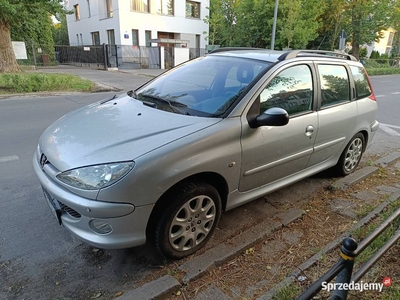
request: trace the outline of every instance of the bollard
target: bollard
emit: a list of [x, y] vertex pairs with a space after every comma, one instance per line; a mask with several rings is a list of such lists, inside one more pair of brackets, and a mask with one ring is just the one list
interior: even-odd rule
[[[343, 240], [340, 254], [341, 258], [340, 260], [345, 266], [340, 273], [336, 276], [336, 283], [341, 283], [341, 284], [345, 283], [349, 284], [351, 279], [354, 264], [354, 260], [356, 256], [355, 250], [357, 249], [358, 245], [356, 241], [352, 238], [348, 237]], [[334, 290], [332, 300], [347, 300], [348, 289], [341, 289], [339, 290]]]

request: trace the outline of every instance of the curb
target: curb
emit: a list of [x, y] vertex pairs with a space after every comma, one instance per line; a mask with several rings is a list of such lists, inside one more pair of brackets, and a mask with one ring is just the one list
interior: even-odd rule
[[[207, 271], [224, 263], [230, 259], [256, 244], [273, 232], [301, 218], [306, 213], [298, 208], [292, 208], [276, 216], [277, 221], [268, 219], [232, 238], [226, 242], [208, 250], [202, 254], [194, 257], [180, 265], [178, 269], [183, 272], [186, 273], [181, 282], [169, 275], [165, 275], [142, 286], [121, 295], [118, 299], [141, 299], [145, 300], [149, 299], [159, 299], [169, 293], [174, 293], [182, 286], [205, 274]], [[282, 288], [295, 281], [298, 276], [303, 272], [312, 266], [326, 253], [337, 247], [341, 242], [343, 238], [348, 236], [348, 233], [344, 233], [330, 243], [322, 250], [296, 268], [297, 270], [292, 273], [268, 292], [256, 300], [270, 300]], [[331, 184], [329, 188], [336, 189], [345, 189], [378, 171], [378, 167], [367, 166], [351, 174], [345, 178], [342, 178]], [[368, 223], [380, 212], [392, 202], [396, 200], [400, 197], [400, 188], [396, 193], [392, 194], [390, 198], [375, 208], [375, 209], [353, 226], [350, 232]], [[374, 164], [384, 168], [390, 165], [400, 158], [400, 152], [394, 152], [376, 161]], [[205, 292], [214, 296], [218, 295], [218, 299], [232, 299], [216, 286], [214, 286]], [[196, 297], [196, 300], [201, 300], [201, 293]]]

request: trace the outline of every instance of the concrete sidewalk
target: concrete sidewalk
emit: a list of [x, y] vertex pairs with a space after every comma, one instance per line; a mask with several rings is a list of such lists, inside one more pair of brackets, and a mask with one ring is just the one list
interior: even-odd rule
[[97, 84], [96, 92], [106, 91], [127, 91], [135, 89], [157, 76], [168, 70], [154, 69], [142, 69], [109, 71], [72, 66], [59, 65], [54, 67], [40, 67], [34, 72], [53, 73], [65, 73], [78, 76], [82, 78], [90, 80]]

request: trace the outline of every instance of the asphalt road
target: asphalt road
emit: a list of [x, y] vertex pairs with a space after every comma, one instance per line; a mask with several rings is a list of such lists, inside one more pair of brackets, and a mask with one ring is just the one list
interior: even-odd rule
[[[0, 99], [0, 226], [0, 299], [54, 299], [58, 297], [65, 299], [87, 299], [91, 298], [108, 299], [118, 291], [125, 291], [135, 288], [141, 280], [164, 265], [151, 247], [145, 246], [132, 249], [107, 251], [94, 249], [73, 238], [65, 229], [59, 226], [47, 206], [32, 168], [32, 158], [41, 132], [50, 124], [65, 113], [89, 103], [106, 98], [112, 93], [99, 93], [97, 94], [77, 94], [43, 97], [20, 97]], [[208, 247], [215, 245], [242, 228], [246, 228], [270, 216], [274, 214], [273, 202], [291, 201], [306, 197], [322, 184], [330, 180], [321, 175], [304, 180], [288, 188], [268, 196], [269, 201], [256, 201], [224, 214], [217, 232]], [[368, 151], [367, 155], [386, 152], [400, 148], [400, 118], [396, 117], [400, 115], [400, 93], [399, 76], [371, 77], [380, 108], [378, 119], [383, 125], [376, 136], [374, 145]]]

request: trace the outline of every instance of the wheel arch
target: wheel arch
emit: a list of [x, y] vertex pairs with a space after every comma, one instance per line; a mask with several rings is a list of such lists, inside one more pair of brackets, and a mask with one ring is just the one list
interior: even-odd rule
[[364, 153], [366, 149], [368, 144], [369, 136], [367, 131], [366, 130], [362, 130], [358, 133], [360, 133], [364, 136], [364, 140], [363, 151]]
[[213, 172], [204, 172], [195, 174], [183, 179], [176, 183], [172, 186], [165, 192], [162, 195], [157, 201], [150, 215], [146, 228], [146, 238], [152, 242], [152, 234], [155, 228], [156, 221], [163, 212], [165, 208], [168, 204], [167, 200], [169, 195], [172, 194], [184, 185], [194, 182], [202, 182], [207, 183], [213, 186], [218, 192], [220, 196], [221, 200], [222, 207], [222, 211], [225, 211], [226, 205], [227, 204], [228, 186], [227, 182], [224, 177], [217, 173]]

